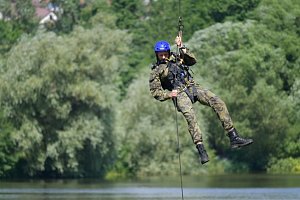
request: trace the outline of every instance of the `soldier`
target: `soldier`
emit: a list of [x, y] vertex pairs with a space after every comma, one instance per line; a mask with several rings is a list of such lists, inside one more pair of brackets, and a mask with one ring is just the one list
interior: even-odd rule
[[222, 124], [230, 140], [231, 148], [236, 148], [245, 146], [253, 143], [253, 139], [245, 139], [239, 136], [237, 130], [234, 128], [232, 120], [225, 104], [220, 98], [210, 91], [200, 86], [199, 84], [195, 83], [189, 72], [189, 67], [195, 64], [196, 60], [193, 54], [187, 48], [182, 45], [181, 37], [177, 36], [175, 42], [179, 50], [179, 55], [176, 54], [170, 51], [170, 44], [165, 41], [159, 41], [155, 44], [154, 49], [156, 56], [157, 62], [152, 68], [149, 81], [150, 92], [154, 98], [160, 101], [163, 101], [172, 99], [178, 111], [182, 113], [186, 120], [188, 125], [188, 130], [199, 153], [202, 164], [208, 162], [209, 158], [204, 147], [201, 131], [198, 125], [193, 105], [197, 101], [204, 105], [209, 106], [214, 110]]

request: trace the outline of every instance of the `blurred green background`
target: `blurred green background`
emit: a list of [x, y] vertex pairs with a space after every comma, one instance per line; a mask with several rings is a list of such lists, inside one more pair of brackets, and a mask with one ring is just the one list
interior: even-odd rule
[[26, 0], [20, 1], [0, 0], [0, 178], [67, 178], [94, 177], [110, 179], [166, 175], [171, 176], [178, 174], [178, 159], [174, 108], [171, 101], [160, 103], [150, 96], [148, 84], [151, 63], [155, 62], [153, 46], [157, 40], [168, 40], [172, 45], [177, 32], [178, 16], [182, 16], [184, 26], [183, 41], [196, 55], [198, 62], [193, 68], [193, 76], [199, 84], [211, 90], [224, 100], [241, 135], [254, 138], [254, 145], [238, 150], [230, 150], [228, 139], [212, 109], [199, 104], [195, 105], [199, 122], [211, 160], [208, 164], [200, 167], [197, 152], [189, 135], [184, 118], [179, 114], [180, 150], [184, 175], [239, 173], [269, 173], [300, 174], [300, 0], [182, 0], [100, 0], [38, 1]]

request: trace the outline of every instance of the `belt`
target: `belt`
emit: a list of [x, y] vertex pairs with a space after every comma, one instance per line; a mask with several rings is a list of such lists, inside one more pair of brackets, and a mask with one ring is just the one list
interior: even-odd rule
[[193, 81], [188, 81], [184, 84], [181, 86], [177, 88], [178, 93], [180, 93], [186, 90], [190, 87], [195, 85], [194, 81], [192, 80]]

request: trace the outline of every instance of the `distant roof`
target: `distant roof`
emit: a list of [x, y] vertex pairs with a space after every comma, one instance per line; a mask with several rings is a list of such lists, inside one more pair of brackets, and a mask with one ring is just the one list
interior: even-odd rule
[[32, 5], [35, 6], [40, 6], [40, 1], [38, 0], [32, 0]]
[[41, 0], [32, 0], [32, 4], [35, 8], [35, 12], [37, 17], [42, 18], [46, 17], [51, 11], [46, 8], [41, 6], [40, 1]]
[[42, 18], [48, 15], [51, 11], [50, 11], [46, 8], [36, 7], [36, 16], [40, 18]]

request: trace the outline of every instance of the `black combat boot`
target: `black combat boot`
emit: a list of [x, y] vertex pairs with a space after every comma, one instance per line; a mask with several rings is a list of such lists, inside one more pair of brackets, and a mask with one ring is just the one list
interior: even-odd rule
[[196, 147], [198, 150], [200, 156], [201, 162], [201, 164], [204, 164], [209, 161], [209, 159], [203, 144], [197, 144]]
[[237, 148], [249, 145], [253, 143], [253, 140], [251, 139], [245, 139], [239, 136], [235, 128], [232, 129], [232, 130], [228, 132], [228, 137], [230, 138], [231, 148]]

